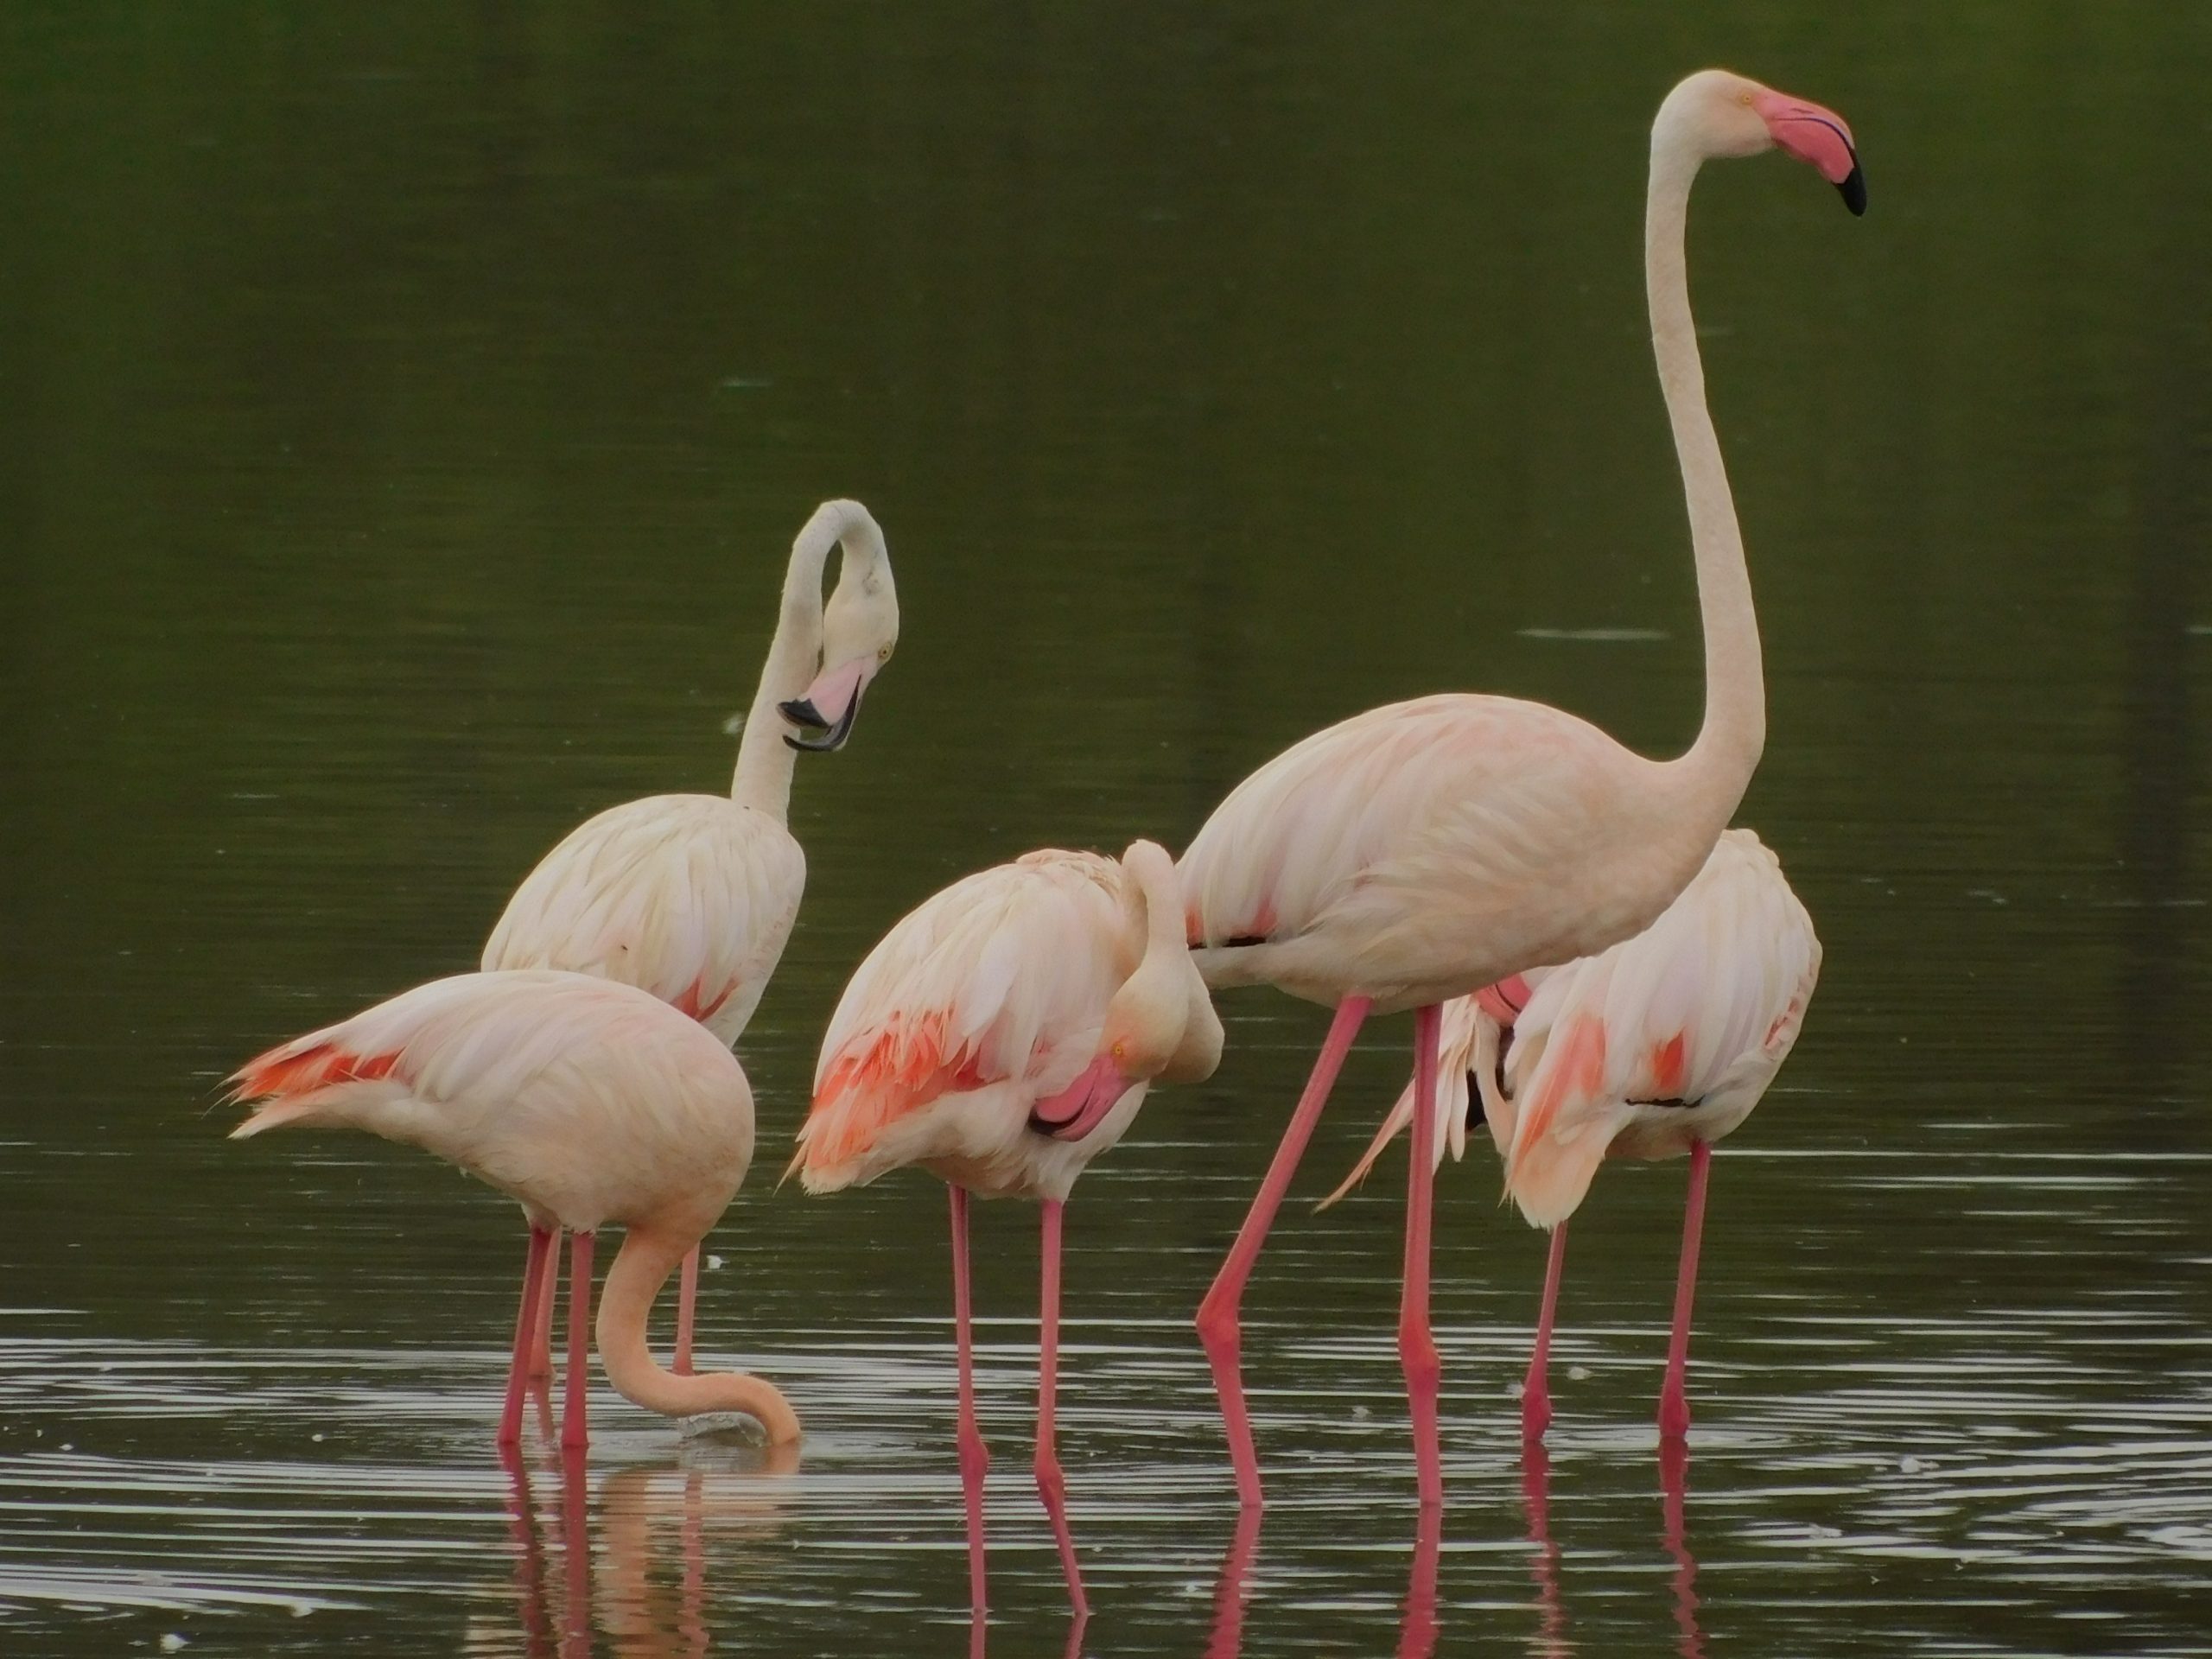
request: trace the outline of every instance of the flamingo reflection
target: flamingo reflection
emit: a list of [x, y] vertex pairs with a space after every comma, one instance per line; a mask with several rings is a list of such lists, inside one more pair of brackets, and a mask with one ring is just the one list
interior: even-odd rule
[[[779, 1498], [760, 1477], [780, 1478], [797, 1467], [796, 1446], [769, 1447], [744, 1471], [686, 1466], [628, 1466], [608, 1472], [596, 1488], [598, 1550], [594, 1560], [592, 1514], [594, 1500], [582, 1447], [563, 1450], [551, 1526], [543, 1528], [529, 1467], [515, 1448], [501, 1447], [508, 1483], [508, 1522], [515, 1546], [515, 1578], [521, 1651], [529, 1659], [591, 1659], [596, 1634], [622, 1659], [701, 1659], [713, 1646], [707, 1615], [705, 1548], [708, 1523], [770, 1531], [779, 1522]], [[673, 1594], [655, 1582], [654, 1567], [672, 1530], [682, 1569]], [[471, 1643], [472, 1655], [516, 1652], [511, 1642]], [[549, 1534], [561, 1540], [557, 1553], [546, 1547]]]
[[[1419, 1508], [1414, 1546], [1395, 1651], [1398, 1659], [1433, 1659], [1439, 1641], [1438, 1592], [1441, 1535], [1441, 1505], [1426, 1504]], [[1239, 1659], [1244, 1619], [1263, 1512], [1262, 1508], [1243, 1505], [1224, 1561], [1217, 1590], [1215, 1622], [1204, 1653], [1205, 1659]]]
[[1687, 1543], [1685, 1520], [1688, 1452], [1685, 1441], [1662, 1436], [1659, 1458], [1662, 1520], [1662, 1547], [1676, 1566], [1671, 1580], [1675, 1604], [1674, 1616], [1678, 1633], [1676, 1649], [1681, 1659], [1704, 1659], [1704, 1637], [1698, 1621], [1699, 1599], [1695, 1591], [1696, 1561]]
[[1534, 1547], [1529, 1568], [1535, 1583], [1538, 1624], [1530, 1646], [1541, 1659], [1561, 1659], [1573, 1651], [1567, 1637], [1567, 1619], [1560, 1584], [1559, 1548], [1551, 1537], [1549, 1525], [1549, 1460], [1541, 1440], [1527, 1440], [1523, 1441], [1522, 1494], [1529, 1540]]

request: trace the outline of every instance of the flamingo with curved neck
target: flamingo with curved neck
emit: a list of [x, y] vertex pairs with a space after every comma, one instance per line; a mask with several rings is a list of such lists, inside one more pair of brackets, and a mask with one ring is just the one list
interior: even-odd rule
[[[805, 858], [786, 821], [797, 753], [836, 750], [849, 738], [863, 695], [895, 647], [899, 625], [896, 592], [881, 528], [858, 501], [832, 500], [817, 508], [793, 542], [772, 641], [742, 733], [729, 797], [674, 793], [637, 799], [604, 810], [575, 829], [544, 857], [515, 892], [481, 955], [483, 969], [551, 968], [594, 974], [639, 987], [701, 1021], [727, 1045], [737, 1042], [775, 969], [796, 919], [805, 883]], [[690, 1369], [699, 1258], [696, 1248], [685, 1257], [677, 1313], [676, 1370]], [[821, 592], [828, 558], [842, 549], [839, 580], [825, 607]], [[558, 1273], [547, 1273], [537, 1294], [549, 1304]], [[532, 1367], [550, 1370], [550, 1355], [532, 1354]]]
[[798, 1421], [781, 1395], [765, 1380], [740, 1375], [679, 1376], [658, 1369], [645, 1351], [645, 1322], [655, 1293], [726, 1209], [748, 1169], [755, 1141], [751, 1088], [734, 1055], [700, 1024], [640, 990], [605, 978], [551, 969], [468, 973], [430, 982], [260, 1055], [234, 1075], [238, 1097], [258, 1103], [232, 1138], [287, 1128], [353, 1128], [423, 1148], [454, 1164], [522, 1205], [531, 1225], [529, 1263], [499, 1434], [503, 1446], [518, 1440], [526, 1361], [539, 1342], [540, 1287], [559, 1230], [572, 1232], [569, 1362], [563, 1444], [585, 1445], [592, 1257], [597, 1229], [611, 1223], [629, 1230], [610, 1271], [597, 1333], [611, 1382], [636, 1404], [675, 1416], [740, 1411], [758, 1418], [772, 1444], [796, 1440]]
[[1779, 148], [1820, 169], [1859, 213], [1866, 191], [1848, 129], [1836, 115], [1720, 70], [1685, 79], [1664, 100], [1652, 130], [1645, 267], [1654, 351], [1684, 481], [1704, 632], [1706, 697], [1702, 726], [1687, 753], [1664, 763], [1638, 756], [1589, 723], [1545, 705], [1502, 697], [1449, 693], [1371, 710], [1306, 739], [1241, 783], [1201, 829], [1180, 863], [1189, 942], [1210, 987], [1268, 983], [1337, 1010], [1329, 1035], [1253, 1206], [1197, 1318], [1219, 1393], [1241, 1498], [1256, 1505], [1262, 1491], [1241, 1379], [1240, 1300], [1263, 1240], [1356, 1032], [1370, 1012], [1416, 1011], [1414, 1131], [1399, 1338], [1413, 1420], [1421, 1501], [1442, 1499], [1436, 1411], [1441, 1370], [1428, 1325], [1428, 1252], [1439, 1005], [1530, 968], [1592, 955], [1646, 928], [1694, 877], [1735, 809], [1762, 753], [1765, 722], [1759, 640], [1740, 533], [1706, 397], [1688, 292], [1683, 241], [1689, 188], [1704, 161]]

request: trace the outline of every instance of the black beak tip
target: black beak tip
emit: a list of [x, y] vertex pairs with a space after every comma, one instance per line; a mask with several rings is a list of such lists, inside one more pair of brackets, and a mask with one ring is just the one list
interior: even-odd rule
[[788, 733], [783, 734], [785, 744], [796, 750], [810, 753], [832, 753], [842, 747], [851, 733], [861, 699], [856, 694], [834, 727], [823, 720], [810, 701], [797, 701], [779, 705], [779, 712], [793, 722], [821, 734], [804, 737]]
[[1854, 155], [1852, 170], [1836, 187], [1847, 207], [1854, 216], [1863, 216], [1866, 211], [1867, 195], [1863, 171]]

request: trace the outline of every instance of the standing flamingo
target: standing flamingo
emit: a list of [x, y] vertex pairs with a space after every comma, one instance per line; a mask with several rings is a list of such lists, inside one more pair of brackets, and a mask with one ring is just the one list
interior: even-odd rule
[[[849, 738], [864, 690], [894, 651], [899, 623], [895, 589], [882, 531], [860, 503], [836, 499], [818, 507], [793, 543], [779, 622], [743, 730], [730, 796], [660, 795], [608, 808], [579, 826], [543, 857], [512, 898], [481, 955], [482, 969], [550, 968], [592, 974], [640, 988], [699, 1020], [727, 1045], [735, 1045], [773, 973], [794, 924], [806, 879], [804, 853], [786, 825], [795, 751], [832, 752]], [[690, 1370], [699, 1253], [695, 1248], [685, 1258], [679, 1294], [675, 1370]], [[831, 548], [844, 550], [839, 580], [825, 611], [820, 589]]]
[[1065, 1482], [1053, 1444], [1063, 1206], [1078, 1174], [1125, 1133], [1154, 1078], [1190, 1082], [1210, 1077], [1219, 1059], [1223, 1030], [1185, 947], [1173, 863], [1156, 843], [1139, 840], [1119, 860], [1050, 849], [963, 878], [897, 923], [855, 973], [824, 1036], [810, 1109], [792, 1166], [810, 1193], [836, 1191], [914, 1164], [950, 1184], [959, 1394], [958, 1449], [969, 1509], [973, 1604], [983, 1606], [980, 1486], [988, 1458], [975, 1418], [966, 1224], [969, 1195], [1032, 1197], [1042, 1201], [1039, 1414], [1034, 1469], [1079, 1618], [1087, 1606], [1065, 1513]]
[[[1707, 703], [1700, 733], [1687, 753], [1664, 764], [1641, 758], [1582, 720], [1535, 702], [1468, 694], [1432, 696], [1366, 712], [1306, 739], [1244, 780], [1205, 824], [1180, 865], [1190, 941], [1209, 987], [1268, 983], [1337, 1009], [1329, 1036], [1252, 1208], [1197, 1318], [1220, 1398], [1241, 1498], [1257, 1504], [1262, 1487], [1241, 1379], [1239, 1305], [1260, 1248], [1355, 1033], [1369, 1013], [1415, 1009], [1415, 1087], [1421, 1100], [1433, 1098], [1440, 1004], [1533, 965], [1586, 956], [1648, 926], [1696, 874], [1737, 805], [1764, 747], [1764, 716], [1759, 640], [1740, 536], [1703, 385], [1684, 267], [1688, 194], [1702, 162], [1781, 147], [1836, 181], [1853, 213], [1864, 210], [1865, 188], [1847, 127], [1831, 112], [1714, 69], [1682, 81], [1663, 101], [1653, 127], [1646, 226], [1646, 275], [1654, 348], [1688, 499], [1704, 636]], [[1421, 1502], [1442, 1500], [1437, 1414], [1440, 1369], [1427, 1322], [1433, 1115], [1415, 1112], [1399, 1343], [1411, 1406]]]
[[754, 1136], [752, 1092], [734, 1054], [703, 1027], [639, 989], [605, 979], [549, 969], [466, 973], [430, 982], [266, 1052], [235, 1073], [238, 1098], [260, 1103], [232, 1138], [284, 1128], [355, 1128], [433, 1152], [520, 1203], [531, 1223], [527, 1267], [499, 1439], [503, 1446], [518, 1440], [525, 1374], [538, 1339], [539, 1287], [559, 1229], [572, 1232], [569, 1376], [562, 1439], [567, 1447], [584, 1446], [591, 1267], [595, 1230], [610, 1222], [627, 1229], [604, 1287], [595, 1338], [611, 1383], [633, 1403], [674, 1416], [739, 1411], [758, 1419], [773, 1445], [796, 1440], [800, 1428], [790, 1405], [770, 1382], [744, 1374], [677, 1375], [658, 1368], [645, 1344], [650, 1304], [673, 1269], [728, 1207], [751, 1162]]
[[[1554, 1230], [1539, 1323], [1522, 1401], [1524, 1438], [1540, 1441], [1551, 1419], [1547, 1370], [1569, 1215], [1579, 1206], [1603, 1158], [1691, 1158], [1672, 1338], [1657, 1418], [1663, 1435], [1680, 1439], [1689, 1426], [1684, 1375], [1711, 1147], [1749, 1116], [1793, 1046], [1818, 975], [1822, 950], [1775, 855], [1748, 830], [1731, 830], [1719, 839], [1701, 872], [1650, 928], [1632, 938], [1562, 967], [1532, 969], [1444, 1007], [1434, 1158], [1463, 1152], [1471, 1099], [1507, 1162], [1507, 1191], [1532, 1224]], [[1342, 1197], [1413, 1115], [1409, 1086], [1348, 1179], [1324, 1205]]]

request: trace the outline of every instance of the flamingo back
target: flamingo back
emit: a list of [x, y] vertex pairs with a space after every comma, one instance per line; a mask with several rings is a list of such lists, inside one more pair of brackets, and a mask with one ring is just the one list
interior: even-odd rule
[[1069, 1085], [1094, 1054], [1110, 999], [1134, 966], [1122, 893], [1124, 873], [1113, 859], [1051, 849], [968, 876], [933, 896], [893, 926], [854, 974], [824, 1036], [809, 1116], [800, 1130], [793, 1169], [810, 1192], [864, 1184], [894, 1166], [941, 1161], [982, 1166], [1017, 1157], [1034, 1101]]
[[605, 810], [577, 827], [541, 861], [514, 893], [485, 948], [483, 969], [548, 968], [594, 975], [640, 988], [704, 1024], [726, 1044], [734, 1044], [747, 1023], [789, 938], [804, 889], [805, 859], [798, 842], [771, 815], [720, 797], [670, 794], [629, 802]]
[[430, 982], [260, 1055], [234, 1074], [235, 1097], [260, 1103], [232, 1138], [279, 1128], [355, 1128], [427, 1150], [466, 1169], [543, 1217], [580, 1231], [607, 1222], [697, 1222], [702, 1232], [734, 1195], [751, 1160], [753, 1135], [751, 1090], [734, 1055], [701, 1026], [643, 992], [607, 980], [550, 969], [467, 974]]
[[1209, 818], [1179, 863], [1188, 937], [1210, 985], [1267, 982], [1324, 1003], [1358, 992], [1384, 1011], [1449, 1000], [1535, 962], [1565, 960], [1605, 946], [1647, 925], [1694, 874], [1719, 829], [1650, 811], [1651, 792], [1671, 777], [1584, 721], [1539, 703], [1451, 693], [1370, 710], [1306, 739], [1246, 779]]

